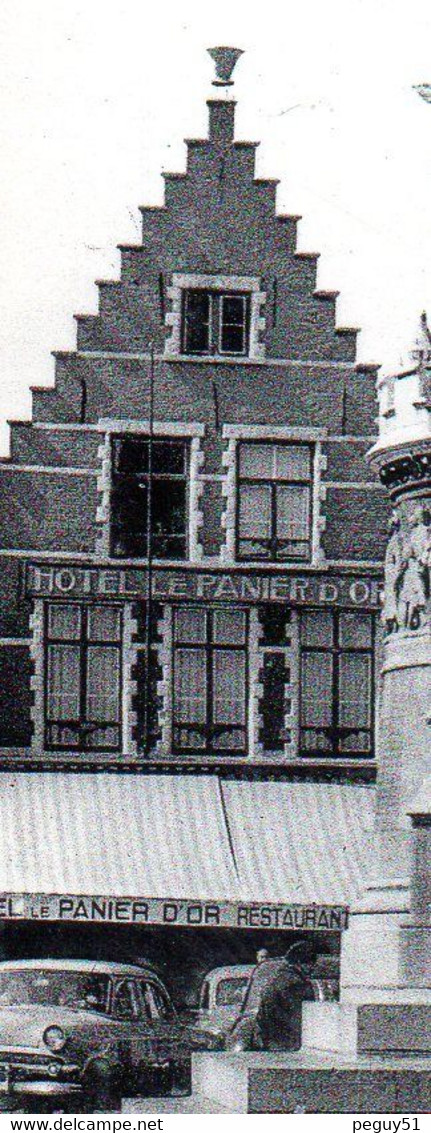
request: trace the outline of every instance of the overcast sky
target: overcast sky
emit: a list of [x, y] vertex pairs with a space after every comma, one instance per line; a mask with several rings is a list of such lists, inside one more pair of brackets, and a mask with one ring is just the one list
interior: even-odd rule
[[[211, 95], [212, 62], [204, 49], [223, 42], [246, 50], [236, 69], [237, 138], [260, 140], [258, 174], [279, 177], [278, 209], [301, 214], [299, 248], [320, 252], [318, 285], [338, 289], [337, 324], [360, 326], [359, 357], [395, 370], [406, 363], [421, 309], [431, 306], [431, 109], [411, 87], [431, 79], [431, 6], [428, 0], [269, 0], [254, 6], [247, 0], [217, 0], [211, 5], [188, 0], [148, 4], [138, 0], [0, 0], [0, 148], [2, 164], [0, 258], [0, 419], [30, 416], [29, 386], [53, 383], [52, 350], [75, 346], [74, 312], [95, 312], [97, 300], [96, 278], [117, 278], [119, 266], [118, 242], [140, 240], [138, 204], [162, 202], [161, 170], [185, 168], [184, 136], [206, 136], [206, 98]], [[1, 424], [0, 443], [7, 452], [7, 428]]]

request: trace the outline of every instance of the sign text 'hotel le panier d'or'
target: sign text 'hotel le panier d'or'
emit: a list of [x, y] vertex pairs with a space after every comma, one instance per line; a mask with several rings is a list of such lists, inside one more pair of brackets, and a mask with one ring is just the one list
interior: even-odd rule
[[[288, 602], [294, 605], [317, 604], [377, 609], [380, 605], [380, 581], [376, 578], [347, 575], [284, 575], [256, 573], [157, 570], [152, 574], [152, 594], [154, 598], [174, 601], [203, 599], [240, 602], [273, 601]], [[33, 597], [119, 598], [144, 599], [148, 590], [148, 571], [137, 568], [116, 569], [28, 563], [26, 571], [26, 593]]]

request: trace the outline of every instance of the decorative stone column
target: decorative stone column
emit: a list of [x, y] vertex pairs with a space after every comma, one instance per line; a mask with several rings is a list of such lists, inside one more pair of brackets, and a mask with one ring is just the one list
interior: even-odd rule
[[[379, 404], [379, 439], [368, 456], [389, 491], [393, 508], [385, 559], [385, 587], [383, 616], [386, 634], [382, 675], [382, 692], [378, 715], [378, 755], [377, 804], [373, 877], [363, 897], [357, 913], [376, 914], [369, 923], [372, 932], [381, 924], [376, 976], [378, 986], [398, 988], [406, 983], [412, 986], [411, 978], [401, 960], [400, 931], [410, 909], [410, 884], [415, 826], [410, 821], [411, 808], [427, 776], [431, 775], [431, 731], [429, 725], [431, 714], [431, 340], [424, 314], [415, 356], [418, 364], [405, 373], [381, 379], [378, 386]], [[343, 979], [345, 994], [349, 998], [350, 978], [345, 964]], [[428, 985], [431, 986], [431, 973], [428, 969]]]
[[412, 825], [411, 901], [410, 919], [400, 927], [400, 964], [403, 984], [412, 987], [429, 986], [431, 982], [431, 776], [424, 784], [418, 797], [410, 808], [410, 814]]
[[341, 958], [341, 1004], [306, 1005], [305, 1018], [306, 1045], [347, 1052], [398, 1050], [409, 1053], [431, 1049], [431, 827], [430, 804], [431, 760], [431, 476], [431, 337], [423, 315], [416, 366], [405, 373], [379, 379], [379, 438], [368, 457], [389, 492], [393, 508], [385, 559], [385, 588], [383, 614], [385, 633], [381, 699], [378, 708], [376, 819], [369, 875], [360, 898], [350, 912], [350, 929], [343, 935]]

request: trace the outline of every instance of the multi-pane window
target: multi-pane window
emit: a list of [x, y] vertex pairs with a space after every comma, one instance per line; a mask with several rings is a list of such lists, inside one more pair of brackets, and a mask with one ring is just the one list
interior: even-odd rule
[[46, 744], [50, 749], [105, 750], [119, 750], [121, 739], [121, 610], [115, 605], [82, 606], [78, 604], [54, 603], [47, 605], [45, 613], [45, 714]]
[[186, 442], [174, 439], [156, 438], [151, 442], [147, 436], [113, 437], [112, 446], [111, 535], [111, 550], [115, 557], [147, 557], [149, 547], [154, 558], [185, 559], [187, 551], [186, 529], [187, 519], [187, 466], [188, 448]]
[[240, 443], [238, 451], [238, 510], [237, 537], [238, 557], [243, 559], [308, 561], [311, 555], [312, 495], [312, 450], [308, 444], [250, 443]]
[[250, 312], [250, 296], [246, 294], [197, 289], [184, 291], [183, 305], [182, 349], [184, 353], [203, 355], [211, 354], [242, 355], [248, 354]]
[[184, 607], [174, 612], [174, 748], [178, 751], [193, 753], [221, 753], [235, 755], [246, 752], [247, 648], [247, 613], [242, 610], [215, 609], [211, 610], [192, 607]]
[[301, 699], [300, 722], [302, 754], [318, 756], [370, 756], [372, 752], [373, 705], [373, 615], [357, 612], [336, 612], [318, 610], [301, 613]]

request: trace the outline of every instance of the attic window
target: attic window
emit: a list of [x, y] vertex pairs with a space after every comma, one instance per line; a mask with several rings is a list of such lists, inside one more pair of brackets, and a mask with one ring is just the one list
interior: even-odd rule
[[182, 345], [183, 354], [245, 356], [249, 351], [250, 299], [249, 294], [198, 289], [190, 289], [183, 292]]

